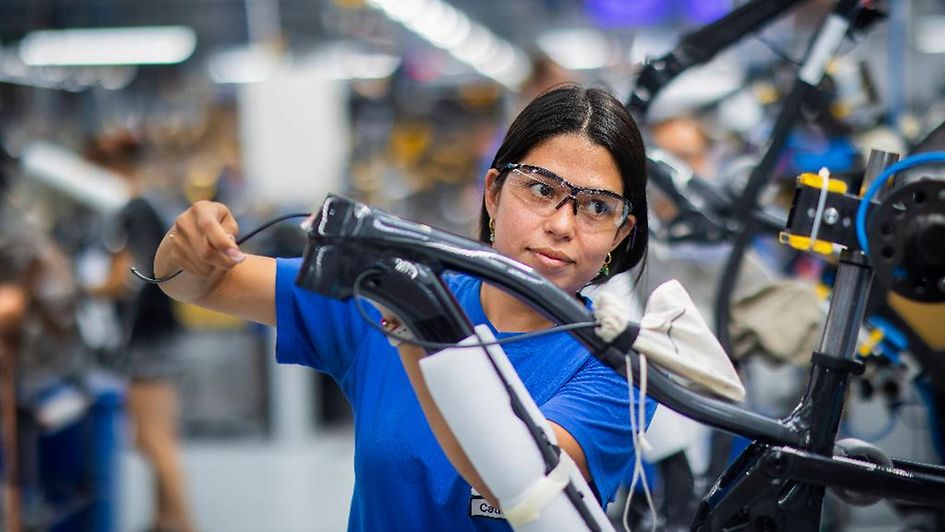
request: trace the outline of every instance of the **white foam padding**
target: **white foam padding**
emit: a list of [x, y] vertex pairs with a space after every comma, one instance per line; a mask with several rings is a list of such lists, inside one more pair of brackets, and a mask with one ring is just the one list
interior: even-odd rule
[[[501, 507], [510, 508], [518, 506], [526, 499], [530, 489], [545, 476], [545, 465], [538, 446], [530, 434], [525, 423], [512, 412], [509, 393], [499, 377], [500, 373], [523, 404], [527, 414], [548, 436], [550, 442], [557, 442], [552, 429], [529, 394], [500, 346], [494, 345], [486, 347], [459, 347], [449, 348], [420, 360], [420, 368], [431, 396], [460, 445], [483, 481], [498, 501]], [[559, 490], [544, 507], [539, 509], [535, 518], [521, 523], [510, 523], [515, 531], [571, 531], [586, 530], [587, 526], [564, 492]], [[578, 469], [570, 466], [570, 482], [582, 495], [581, 499], [600, 529], [608, 532], [614, 529]], [[482, 341], [494, 341], [494, 336], [486, 325], [476, 327], [479, 338], [473, 336], [461, 341], [460, 345], [476, 344]]]
[[658, 287], [648, 299], [643, 317], [640, 322], [640, 332], [633, 346], [639, 352], [646, 355], [651, 362], [676, 376], [680, 376], [697, 386], [702, 387], [733, 401], [740, 401], [744, 398], [745, 390], [731, 361], [718, 341], [703, 319], [686, 291], [678, 281], [670, 280]]

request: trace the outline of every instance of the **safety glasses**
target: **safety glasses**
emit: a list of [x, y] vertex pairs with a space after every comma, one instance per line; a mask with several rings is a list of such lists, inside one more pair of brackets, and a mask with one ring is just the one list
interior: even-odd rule
[[538, 214], [549, 215], [558, 210], [570, 200], [573, 206], [573, 211], [578, 223], [585, 231], [594, 232], [613, 230], [622, 226], [627, 220], [632, 208], [631, 202], [627, 198], [608, 190], [587, 188], [574, 185], [551, 171], [541, 167], [526, 164], [510, 163], [500, 168], [500, 175], [504, 175], [510, 191], [521, 201]]

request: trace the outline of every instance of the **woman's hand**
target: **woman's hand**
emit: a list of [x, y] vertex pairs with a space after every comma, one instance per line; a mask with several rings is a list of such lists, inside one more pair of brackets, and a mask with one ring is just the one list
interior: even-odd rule
[[179, 216], [160, 244], [155, 258], [154, 271], [156, 276], [164, 277], [183, 269], [185, 273], [160, 284], [162, 291], [176, 299], [249, 320], [271, 325], [275, 325], [275, 290], [276, 262], [271, 258], [244, 254], [235, 243], [238, 224], [229, 209], [221, 203], [200, 200]]
[[166, 235], [161, 247], [165, 264], [155, 264], [162, 267], [162, 271], [154, 271], [159, 275], [168, 275], [179, 269], [199, 278], [208, 278], [219, 272], [229, 270], [247, 258], [235, 243], [238, 232], [238, 224], [229, 209], [221, 203], [199, 200], [177, 218], [174, 225]]

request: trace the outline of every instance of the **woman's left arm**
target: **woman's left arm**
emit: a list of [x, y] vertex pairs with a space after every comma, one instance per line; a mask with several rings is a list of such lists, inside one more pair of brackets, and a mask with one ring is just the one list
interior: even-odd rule
[[432, 398], [420, 369], [419, 362], [426, 354], [420, 347], [403, 343], [399, 348], [400, 358], [429, 425], [440, 446], [454, 467], [464, 480], [480, 493], [493, 507], [499, 507], [499, 503], [484, 482], [455, 437]]
[[559, 447], [565, 451], [575, 463], [585, 479], [589, 483], [593, 483], [588, 467], [586, 458], [583, 449], [577, 440], [565, 429], [553, 421], [548, 421], [555, 434]]
[[[442, 449], [459, 474], [494, 506], [499, 508], [499, 503], [484, 482], [464, 451], [433, 400], [420, 370], [419, 362], [426, 354], [421, 348], [403, 343], [399, 349], [401, 360], [430, 427]], [[554, 422], [549, 422], [558, 440], [558, 445], [572, 458], [587, 481], [592, 482], [583, 450], [577, 440], [566, 430]]]

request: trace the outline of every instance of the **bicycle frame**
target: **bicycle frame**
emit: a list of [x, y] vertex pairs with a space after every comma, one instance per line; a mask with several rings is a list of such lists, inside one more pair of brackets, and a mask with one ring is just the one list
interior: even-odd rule
[[[945, 467], [900, 461], [887, 468], [865, 461], [833, 456], [833, 447], [850, 372], [855, 336], [862, 318], [872, 273], [863, 257], [852, 251], [841, 260], [827, 323], [807, 392], [791, 415], [781, 421], [755, 413], [730, 403], [698, 394], [676, 383], [660, 372], [651, 372], [647, 383], [653, 397], [667, 407], [702, 423], [756, 440], [720, 478], [703, 501], [693, 529], [717, 530], [745, 521], [782, 530], [816, 530], [825, 486], [835, 486], [920, 505], [933, 505], [945, 500]], [[297, 284], [326, 296], [344, 300], [353, 296], [355, 283], [362, 280], [361, 293], [396, 312], [419, 339], [452, 343], [471, 335], [471, 326], [439, 275], [448, 270], [476, 276], [515, 295], [557, 324], [593, 321], [593, 316], [575, 297], [564, 292], [526, 266], [504, 256], [487, 246], [422, 224], [408, 221], [342, 197], [328, 196], [321, 209], [306, 223], [309, 241]], [[626, 378], [638, 378], [638, 354], [629, 351], [633, 375], [626, 375], [625, 354], [587, 329], [569, 331], [596, 357]]]

